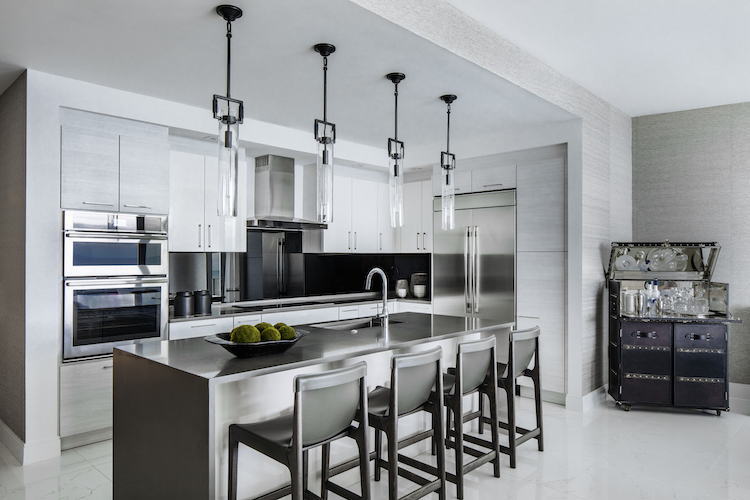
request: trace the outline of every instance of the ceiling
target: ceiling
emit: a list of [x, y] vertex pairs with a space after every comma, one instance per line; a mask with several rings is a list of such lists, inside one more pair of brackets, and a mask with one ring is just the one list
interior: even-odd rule
[[750, 101], [750, 30], [746, 27], [750, 16], [750, 3], [746, 0], [630, 0], [624, 1], [598, 0], [445, 0], [533, 56], [633, 117]]
[[[458, 96], [451, 113], [451, 141], [509, 128], [528, 127], [574, 119], [571, 114], [346, 0], [236, 0], [245, 14], [232, 24], [232, 97], [245, 101], [245, 115], [256, 120], [312, 132], [314, 118], [322, 118], [323, 60], [311, 47], [322, 41], [337, 46], [328, 63], [328, 118], [337, 124], [338, 139], [386, 149], [387, 138], [393, 136], [393, 84], [384, 77], [388, 72], [405, 72], [406, 78], [399, 86], [399, 137], [410, 148], [445, 144], [446, 106], [438, 97], [449, 92]], [[216, 4], [205, 0], [65, 0], [4, 0], [0, 5], [0, 92], [27, 68], [205, 108], [209, 117], [212, 94], [226, 92], [226, 22], [214, 12]]]

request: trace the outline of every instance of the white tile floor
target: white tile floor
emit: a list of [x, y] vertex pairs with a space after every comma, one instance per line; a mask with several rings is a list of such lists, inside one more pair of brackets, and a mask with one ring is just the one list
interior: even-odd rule
[[[730, 412], [720, 416], [692, 411], [675, 411], [635, 408], [627, 413], [609, 401], [582, 415], [552, 404], [544, 404], [545, 452], [537, 452], [535, 442], [529, 442], [520, 447], [517, 469], [510, 469], [508, 458], [503, 456], [502, 478], [494, 478], [489, 464], [471, 473], [466, 480], [465, 500], [492, 499], [576, 500], [587, 499], [627, 500], [652, 499], [716, 500], [721, 499], [750, 500], [750, 417]], [[112, 442], [108, 441], [65, 451], [60, 458], [22, 467], [0, 444], [0, 499], [24, 500], [59, 499], [108, 499], [112, 497]], [[374, 499], [387, 499], [387, 474], [381, 482], [371, 482]], [[520, 399], [522, 423], [533, 421], [532, 400]], [[336, 480], [344, 486], [356, 479], [356, 468]], [[399, 480], [402, 494], [415, 486], [404, 480]], [[455, 498], [455, 486], [449, 485], [448, 498]], [[453, 463], [449, 451], [448, 466]]]

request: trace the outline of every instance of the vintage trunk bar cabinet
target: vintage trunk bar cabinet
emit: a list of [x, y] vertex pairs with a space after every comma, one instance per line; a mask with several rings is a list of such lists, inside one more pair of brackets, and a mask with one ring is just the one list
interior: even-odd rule
[[[609, 306], [609, 394], [627, 411], [633, 405], [669, 406], [713, 410], [718, 414], [728, 410], [728, 375], [727, 370], [728, 324], [741, 321], [731, 316], [728, 307], [728, 284], [711, 282], [711, 276], [721, 247], [716, 243], [612, 243], [608, 274]], [[658, 283], [661, 298], [651, 311], [647, 310], [646, 286], [654, 281]], [[642, 310], [640, 298], [645, 302]]]

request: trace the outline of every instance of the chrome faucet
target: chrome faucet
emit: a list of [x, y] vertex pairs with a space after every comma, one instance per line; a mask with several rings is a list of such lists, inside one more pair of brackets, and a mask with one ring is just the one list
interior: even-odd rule
[[387, 293], [388, 288], [387, 283], [387, 277], [384, 271], [378, 267], [374, 267], [369, 272], [366, 278], [365, 285], [365, 290], [370, 290], [371, 288], [372, 277], [376, 274], [380, 274], [382, 281], [382, 312], [376, 316], [382, 322], [382, 326], [388, 326], [388, 320]]

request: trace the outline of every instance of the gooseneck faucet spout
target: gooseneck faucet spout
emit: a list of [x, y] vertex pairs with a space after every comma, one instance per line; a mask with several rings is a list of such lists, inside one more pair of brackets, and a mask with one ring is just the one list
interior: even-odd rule
[[366, 278], [365, 285], [366, 290], [371, 290], [372, 278], [375, 274], [381, 275], [382, 285], [382, 309], [381, 313], [377, 315], [377, 318], [382, 320], [385, 327], [388, 321], [387, 294], [388, 287], [387, 282], [387, 277], [384, 271], [378, 267], [374, 267], [369, 272]]

